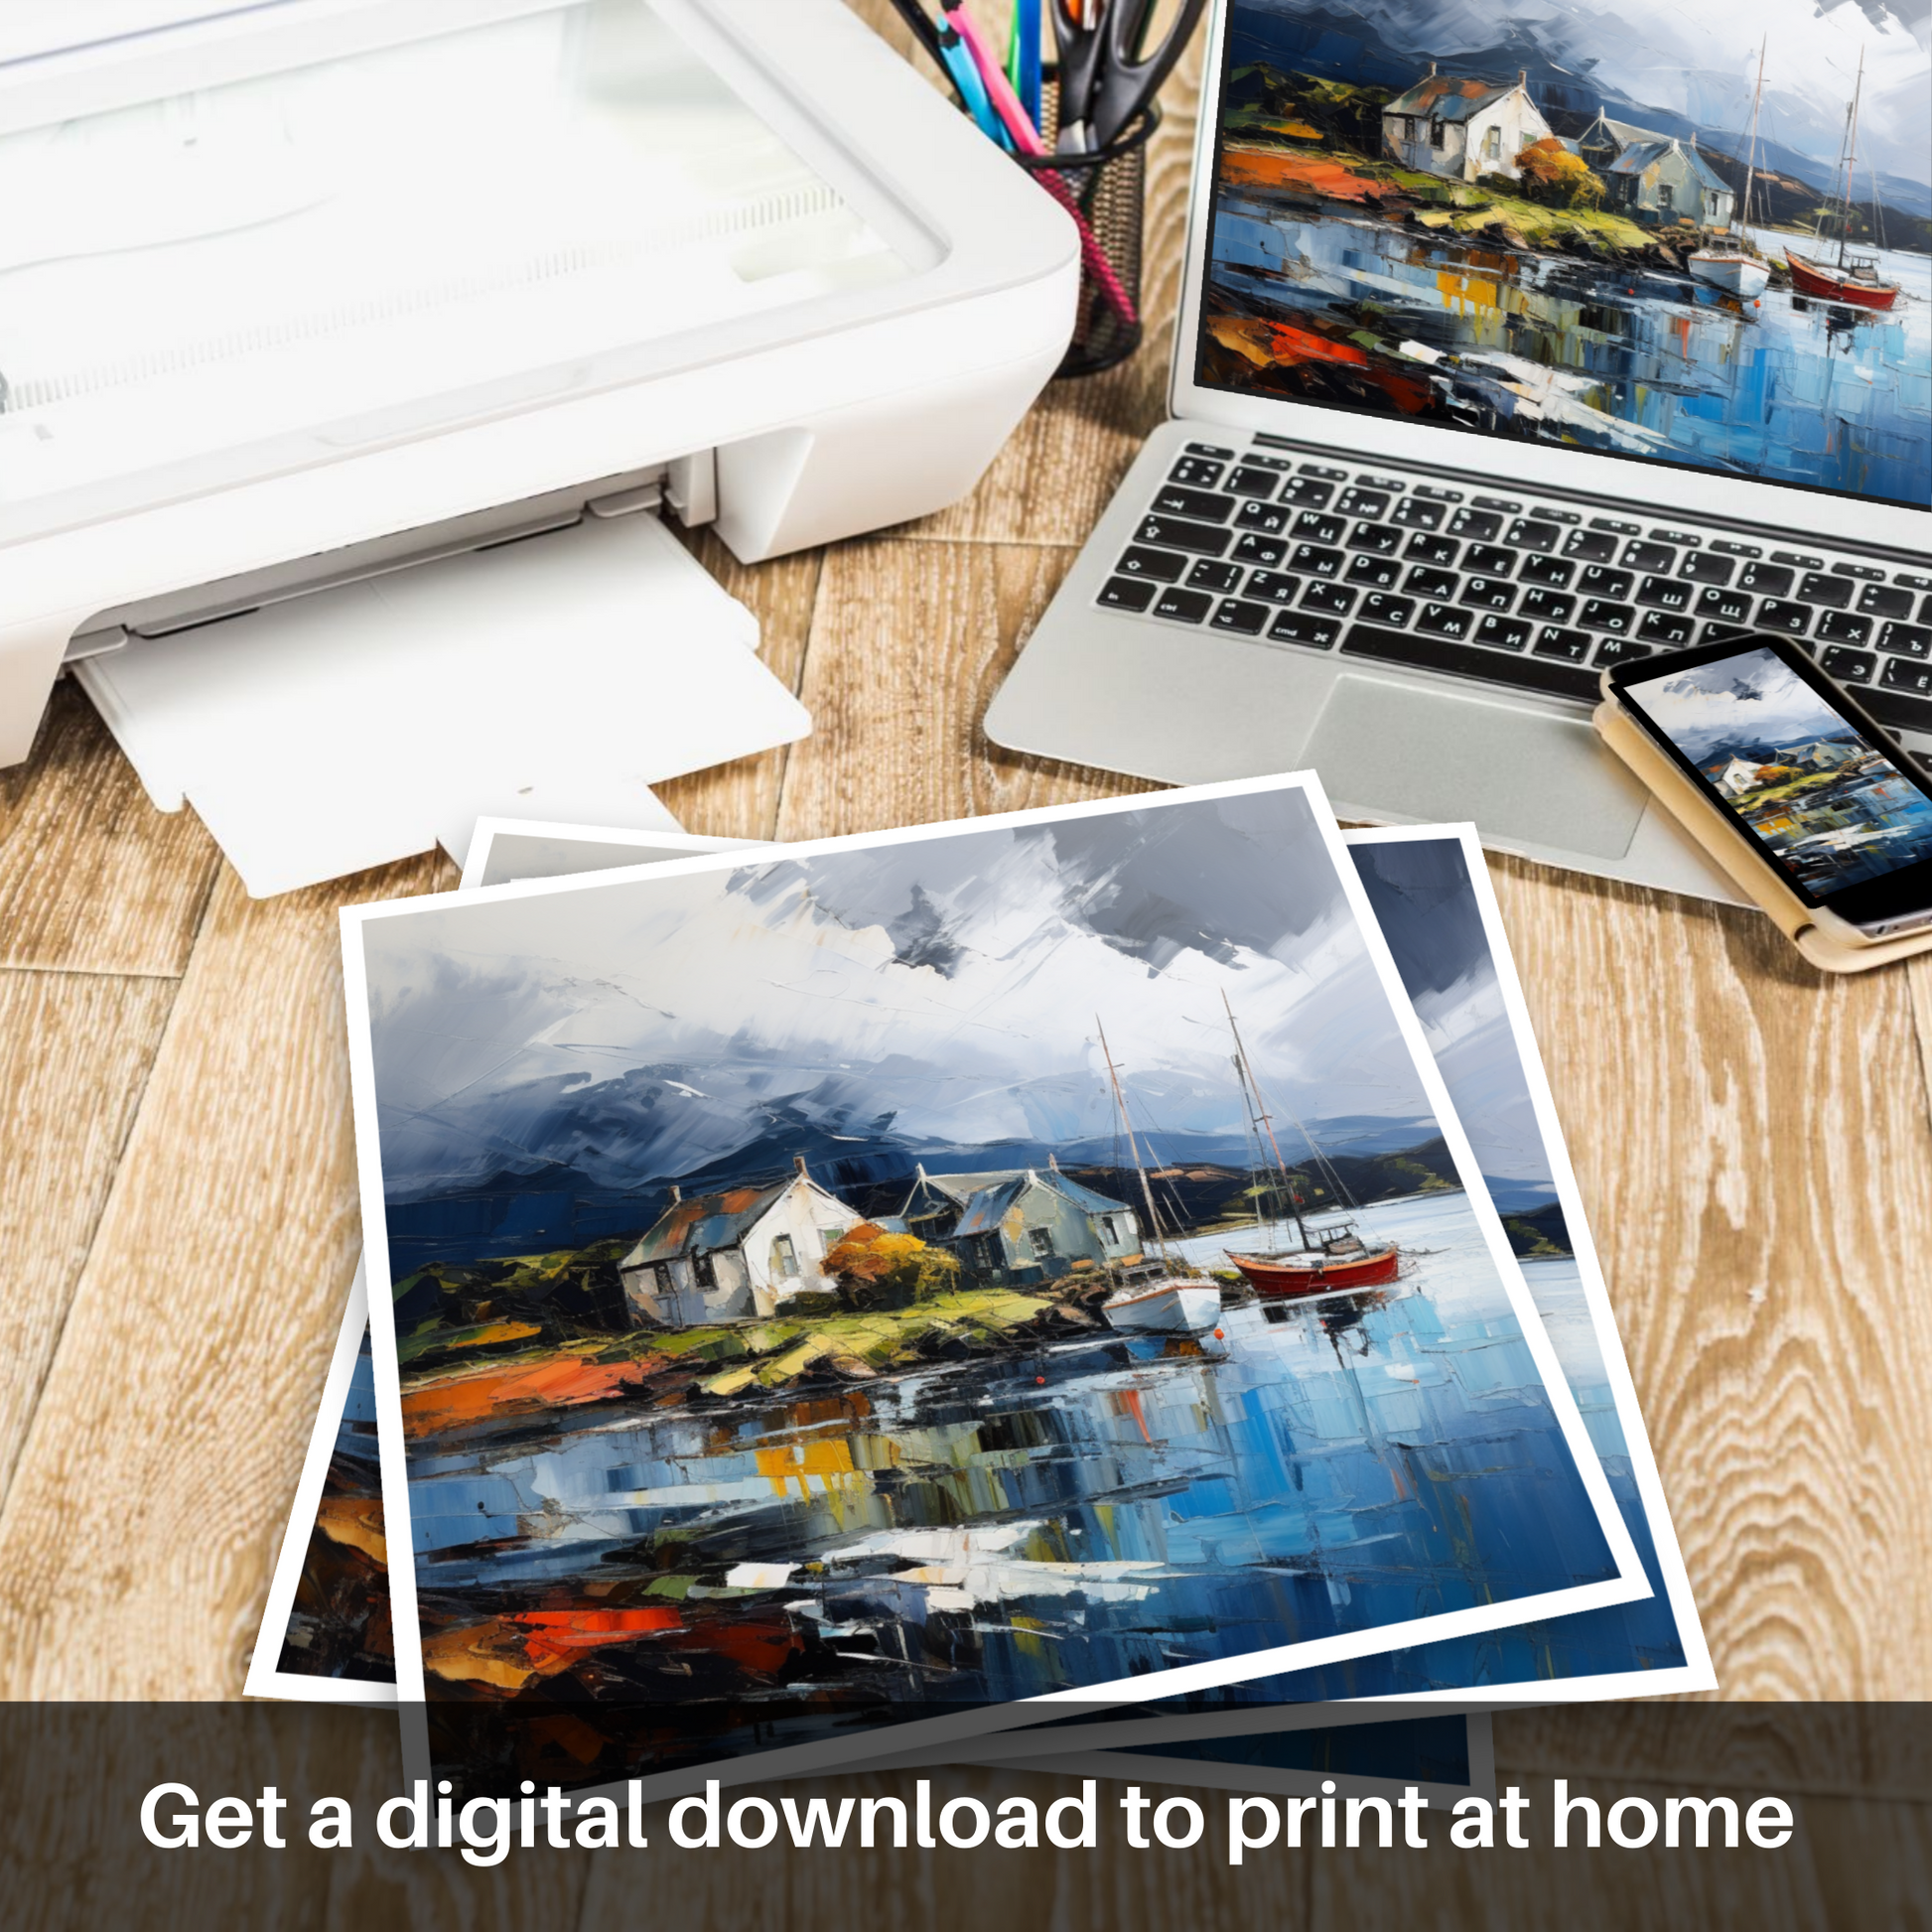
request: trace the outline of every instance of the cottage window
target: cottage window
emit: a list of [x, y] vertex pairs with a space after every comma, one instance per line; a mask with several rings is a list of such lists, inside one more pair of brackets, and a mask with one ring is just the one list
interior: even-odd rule
[[1103, 1244], [1112, 1246], [1119, 1241], [1119, 1233], [1115, 1216], [1106, 1215], [1099, 1218], [1099, 1231]]
[[771, 1272], [776, 1276], [784, 1278], [796, 1278], [800, 1272], [793, 1241], [789, 1235], [779, 1234], [773, 1238], [771, 1245]]
[[1433, 148], [1442, 149], [1446, 145], [1445, 122], [1441, 116], [1431, 118], [1430, 129], [1430, 140]]
[[981, 1271], [990, 1273], [998, 1270], [1003, 1259], [997, 1235], [987, 1234], [976, 1237], [973, 1244], [976, 1264]]
[[845, 1227], [832, 1227], [818, 1230], [821, 1243], [827, 1252], [836, 1247], [845, 1237], [848, 1231]]
[[1028, 1236], [1035, 1259], [1043, 1262], [1052, 1256], [1052, 1242], [1049, 1230], [1043, 1227], [1035, 1227], [1028, 1229]]
[[710, 1252], [701, 1252], [694, 1255], [692, 1260], [693, 1276], [698, 1287], [709, 1290], [716, 1287], [715, 1258]]
[[1498, 159], [1501, 155], [1501, 127], [1492, 125], [1485, 131], [1483, 150], [1485, 158]]
[[1672, 211], [1674, 207], [1674, 190], [1669, 184], [1661, 184], [1658, 189], [1658, 205], [1660, 211]]

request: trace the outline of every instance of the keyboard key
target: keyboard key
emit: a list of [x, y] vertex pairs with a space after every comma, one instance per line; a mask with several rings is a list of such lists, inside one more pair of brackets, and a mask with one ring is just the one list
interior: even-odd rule
[[1598, 644], [1592, 662], [1599, 667], [1607, 667], [1647, 657], [1653, 653], [1650, 646], [1622, 637], [1605, 638]]
[[1756, 621], [1760, 627], [1802, 637], [1807, 631], [1812, 614], [1809, 606], [1786, 600], [1767, 598], [1759, 606]]
[[1572, 530], [1563, 547], [1563, 555], [1586, 563], [1598, 564], [1606, 563], [1615, 556], [1619, 547], [1615, 537], [1600, 530]]
[[1117, 575], [1132, 577], [1145, 577], [1160, 582], [1177, 582], [1187, 569], [1187, 558], [1176, 554], [1141, 548], [1130, 548], [1121, 558], [1116, 567]]
[[1372, 518], [1379, 518], [1386, 512], [1390, 498], [1389, 493], [1383, 490], [1351, 486], [1343, 491], [1335, 505], [1337, 512], [1345, 515]]
[[1351, 584], [1368, 586], [1378, 589], [1390, 589], [1396, 584], [1401, 574], [1401, 564], [1393, 559], [1379, 556], [1363, 555], [1354, 558], [1347, 570], [1346, 581]]
[[1524, 558], [1518, 572], [1519, 581], [1557, 589], [1568, 588], [1575, 574], [1576, 567], [1574, 563], [1558, 557], [1531, 555]]
[[1529, 643], [1533, 626], [1517, 618], [1504, 618], [1492, 614], [1482, 617], [1475, 631], [1475, 640], [1482, 645], [1516, 651], [1521, 650]]
[[1920, 662], [1899, 658], [1891, 658], [1885, 662], [1880, 681], [1886, 689], [1907, 691], [1920, 695], [1932, 695], [1932, 662]]
[[1629, 595], [1634, 580], [1631, 573], [1592, 565], [1583, 569], [1577, 588], [1585, 594], [1601, 598], [1622, 599]]
[[1617, 635], [1629, 634], [1634, 628], [1635, 614], [1631, 607], [1595, 597], [1585, 602], [1579, 615], [1578, 621], [1588, 628]]
[[1472, 498], [1472, 502], [1479, 508], [1501, 511], [1507, 514], [1513, 514], [1521, 509], [1520, 503], [1512, 499], [1506, 499], [1483, 495], [1478, 495]]
[[1589, 528], [1595, 531], [1608, 532], [1620, 535], [1638, 536], [1642, 534], [1641, 526], [1627, 521], [1601, 516], [1591, 517]]
[[1309, 575], [1324, 578], [1333, 578], [1339, 575], [1344, 559], [1341, 551], [1304, 542], [1296, 544], [1288, 560], [1291, 568]]
[[1749, 621], [1751, 609], [1751, 598], [1737, 591], [1717, 587], [1706, 587], [1701, 591], [1695, 608], [1699, 616], [1726, 623], [1743, 624]]
[[1355, 479], [1356, 484], [1364, 488], [1381, 490], [1393, 494], [1399, 493], [1405, 486], [1402, 481], [1361, 472]]
[[1250, 497], [1242, 502], [1235, 519], [1239, 527], [1268, 534], [1279, 534], [1286, 529], [1293, 513], [1287, 507]]
[[1364, 621], [1391, 627], [1405, 627], [1411, 622], [1416, 609], [1414, 601], [1406, 597], [1388, 596], [1377, 593], [1364, 598], [1360, 614]]
[[1439, 636], [1457, 639], [1466, 637], [1473, 628], [1476, 621], [1474, 614], [1451, 606], [1432, 603], [1426, 604], [1417, 622], [1418, 629]]
[[1222, 463], [1192, 456], [1183, 456], [1169, 473], [1169, 481], [1192, 487], [1212, 488], [1220, 484], [1224, 472]]
[[1667, 544], [1697, 546], [1702, 542], [1702, 538], [1696, 534], [1669, 528], [1653, 528], [1649, 533], [1650, 539]]
[[1332, 483], [1305, 476], [1295, 478], [1283, 485], [1279, 500], [1301, 507], [1319, 509], [1326, 506], [1334, 492]]
[[1304, 463], [1298, 466], [1301, 476], [1346, 483], [1348, 474], [1345, 470], [1309, 463]]
[[1632, 541], [1625, 547], [1622, 562], [1632, 570], [1647, 572], [1668, 572], [1676, 566], [1677, 552], [1672, 546], [1646, 541]]
[[1821, 667], [1828, 676], [1843, 682], [1863, 682], [1870, 678], [1876, 660], [1871, 652], [1837, 646], [1824, 649], [1820, 659]]
[[1444, 671], [1516, 687], [1588, 700], [1597, 696], [1597, 679], [1586, 669], [1559, 660], [1528, 655], [1510, 656], [1472, 644], [1455, 642], [1442, 636], [1392, 631], [1358, 622], [1350, 627], [1342, 646], [1343, 653], [1419, 668]]
[[1454, 535], [1484, 541], [1492, 539], [1502, 527], [1503, 518], [1499, 514], [1465, 506], [1456, 510], [1449, 525], [1449, 532]]
[[1447, 600], [1454, 597], [1459, 581], [1452, 573], [1418, 566], [1410, 570], [1404, 589], [1423, 597], [1438, 600]]
[[1892, 581], [1897, 585], [1914, 591], [1932, 591], [1932, 578], [1905, 572], [1896, 572]]
[[1171, 483], [1162, 487], [1155, 496], [1152, 507], [1157, 512], [1215, 522], [1227, 521], [1235, 509], [1235, 497], [1226, 494], [1210, 492]]
[[1232, 449], [1199, 442], [1189, 442], [1183, 447], [1188, 454], [1218, 460], [1225, 462], [1234, 459], [1236, 452]]
[[1446, 567], [1454, 564], [1460, 550], [1459, 542], [1449, 538], [1426, 533], [1416, 533], [1409, 540], [1403, 555], [1413, 561]]
[[1678, 574], [1691, 582], [1724, 586], [1729, 583], [1737, 566], [1730, 557], [1709, 553], [1693, 551], [1683, 557]]
[[1867, 584], [1861, 591], [1856, 608], [1860, 614], [1886, 619], [1908, 619], [1912, 614], [1913, 599], [1908, 591]]
[[1257, 570], [1250, 575], [1246, 588], [1246, 595], [1280, 605], [1292, 604], [1307, 580], [1297, 576], [1269, 570]]
[[1283, 483], [1279, 474], [1269, 469], [1243, 465], [1229, 474], [1223, 486], [1229, 491], [1241, 496], [1273, 499]]
[[1817, 635], [1820, 640], [1855, 645], [1863, 645], [1868, 639], [1872, 623], [1870, 619], [1844, 612], [1828, 612], [1822, 616], [1818, 626]]
[[1184, 580], [1188, 587], [1203, 589], [1220, 594], [1230, 593], [1238, 587], [1243, 575], [1242, 568], [1236, 563], [1206, 559], [1196, 561]]
[[1738, 589], [1780, 598], [1787, 596], [1795, 580], [1793, 571], [1774, 565], [1755, 561], [1747, 564], [1738, 581]]
[[1341, 632], [1341, 624], [1335, 620], [1298, 612], [1284, 612], [1276, 617], [1268, 632], [1271, 638], [1317, 648], [1330, 648]]
[[[1250, 449], [1243, 458], [1243, 462], [1251, 466], [1269, 469], [1284, 477], [1296, 467], [1290, 459]], [[1303, 465], [1304, 471], [1318, 475], [1338, 475], [1342, 473], [1313, 470], [1312, 466]]]
[[1806, 602], [1834, 609], [1844, 609], [1850, 604], [1854, 586], [1844, 578], [1812, 572], [1801, 578], [1797, 593], [1798, 597]]
[[1359, 523], [1348, 539], [1347, 548], [1379, 555], [1394, 555], [1401, 548], [1402, 532], [1391, 524]]
[[1339, 516], [1309, 511], [1305, 511], [1296, 518], [1291, 534], [1303, 540], [1325, 544], [1339, 543], [1347, 528], [1345, 520]]
[[1917, 697], [1876, 687], [1868, 687], [1861, 693], [1861, 700], [1868, 711], [1882, 724], [1894, 730], [1908, 730], [1921, 733], [1932, 733], [1932, 703]]
[[1518, 609], [1519, 615], [1530, 620], [1560, 624], [1566, 622], [1575, 609], [1575, 598], [1542, 588], [1533, 588], [1524, 595]]
[[1921, 604], [1918, 614], [1917, 621], [1922, 624], [1932, 624], [1932, 595], [1928, 595]]
[[1200, 555], [1219, 556], [1225, 553], [1231, 540], [1230, 532], [1224, 528], [1167, 516], [1148, 515], [1143, 521], [1136, 533], [1137, 542]]
[[1681, 645], [1690, 642], [1696, 626], [1692, 619], [1679, 613], [1653, 610], [1645, 615], [1638, 625], [1637, 634], [1642, 640], [1662, 645]]
[[1444, 504], [1413, 494], [1398, 503], [1391, 519], [1396, 523], [1410, 528], [1432, 531], [1440, 529], [1446, 513]]
[[1215, 628], [1247, 635], [1260, 635], [1271, 614], [1270, 607], [1266, 604], [1226, 598], [1216, 609], [1212, 621]]
[[1316, 582], [1310, 584], [1303, 596], [1300, 609], [1344, 617], [1351, 610], [1357, 595], [1355, 591], [1333, 584]]
[[1506, 541], [1517, 548], [1534, 552], [1548, 552], [1554, 550], [1563, 532], [1555, 523], [1533, 517], [1516, 519], [1507, 532]]
[[1884, 571], [1872, 566], [1844, 561], [1832, 564], [1832, 574], [1883, 584]]
[[1462, 563], [1464, 569], [1489, 577], [1505, 578], [1511, 575], [1517, 560], [1516, 553], [1504, 547], [1481, 543], [1471, 543], [1464, 552]]
[[1459, 503], [1462, 499], [1462, 493], [1456, 490], [1419, 483], [1414, 486], [1413, 495], [1428, 498], [1447, 504]]
[[1155, 616], [1189, 623], [1201, 623], [1211, 611], [1213, 601], [1208, 594], [1171, 586], [1162, 590], [1154, 607]]
[[1543, 520], [1560, 525], [1576, 525], [1582, 521], [1578, 512], [1554, 508], [1544, 505], [1533, 505], [1529, 512], [1530, 518]]
[[1109, 579], [1103, 586], [1096, 601], [1103, 606], [1137, 612], [1145, 612], [1156, 596], [1159, 586], [1155, 582], [1145, 579], [1136, 580], [1117, 576]]
[[1561, 658], [1573, 662], [1582, 662], [1587, 655], [1590, 639], [1587, 633], [1555, 625], [1546, 625], [1540, 630], [1532, 649], [1538, 655]]
[[1932, 628], [1905, 623], [1889, 622], [1881, 627], [1878, 638], [1878, 647], [1885, 652], [1924, 658], [1932, 655]]
[[1683, 580], [1656, 576], [1647, 576], [1638, 588], [1636, 602], [1640, 605], [1663, 611], [1681, 612], [1689, 609], [1694, 587]]
[[1759, 547], [1725, 539], [1714, 539], [1712, 546], [1713, 550], [1737, 558], [1754, 559], [1763, 555]]
[[1804, 570], [1824, 570], [1824, 559], [1805, 554], [1779, 550], [1771, 553], [1773, 562]]
[[1493, 579], [1477, 577], [1469, 579], [1464, 585], [1459, 600], [1462, 604], [1493, 611], [1507, 611], [1512, 607], [1516, 594], [1514, 587]]
[[1251, 532], [1244, 532], [1236, 541], [1232, 556], [1243, 563], [1273, 567], [1279, 565], [1287, 555], [1288, 547], [1286, 543]]

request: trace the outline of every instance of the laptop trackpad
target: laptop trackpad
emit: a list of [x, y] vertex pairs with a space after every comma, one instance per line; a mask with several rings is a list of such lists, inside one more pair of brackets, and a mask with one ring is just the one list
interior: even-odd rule
[[1599, 743], [1587, 723], [1532, 714], [1509, 705], [1371, 677], [1343, 675], [1323, 708], [1301, 761], [1315, 766], [1341, 817], [1352, 807], [1424, 821], [1474, 820], [1482, 834], [1613, 860], [1626, 854], [1646, 807], [1648, 793]]

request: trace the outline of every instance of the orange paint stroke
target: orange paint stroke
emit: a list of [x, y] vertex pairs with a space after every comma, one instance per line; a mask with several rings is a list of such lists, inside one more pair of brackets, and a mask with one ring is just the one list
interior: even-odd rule
[[1232, 186], [1300, 192], [1362, 205], [1400, 196], [1401, 191], [1394, 185], [1357, 175], [1349, 167], [1322, 156], [1230, 147], [1223, 152], [1220, 171], [1222, 181]]
[[405, 1389], [401, 1402], [405, 1434], [413, 1438], [433, 1435], [445, 1429], [521, 1413], [539, 1413], [609, 1399], [659, 1364], [654, 1360], [590, 1361], [572, 1354], [523, 1365], [505, 1364]]
[[1144, 1413], [1141, 1393], [1137, 1388], [1120, 1391], [1119, 1399], [1120, 1405], [1136, 1422], [1145, 1443], [1151, 1447], [1153, 1442]]

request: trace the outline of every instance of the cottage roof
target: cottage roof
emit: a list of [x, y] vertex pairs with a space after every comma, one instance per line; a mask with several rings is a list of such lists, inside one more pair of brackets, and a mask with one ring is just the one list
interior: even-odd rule
[[1477, 77], [1431, 73], [1385, 105], [1383, 115], [1431, 116], [1453, 122], [1462, 121], [1517, 89], [1519, 81], [1497, 82]]
[[1672, 138], [1660, 132], [1640, 127], [1630, 123], [1612, 118], [1599, 109], [1598, 116], [1585, 132], [1585, 141], [1601, 126], [1621, 147], [1644, 143], [1666, 143]]
[[625, 1267], [661, 1261], [680, 1255], [711, 1252], [737, 1245], [793, 1182], [789, 1179], [762, 1186], [742, 1186], [674, 1201], [639, 1241], [624, 1261]]
[[954, 1237], [958, 1238], [997, 1231], [1005, 1215], [1029, 1186], [1027, 1174], [1021, 1173], [980, 1189], [971, 1196], [954, 1231]]
[[973, 1192], [954, 1231], [954, 1238], [995, 1231], [1011, 1207], [1031, 1188], [1037, 1187], [1054, 1193], [1088, 1215], [1124, 1212], [1125, 1204], [1099, 1194], [1052, 1169], [1024, 1171], [1003, 1175], [987, 1176], [991, 1183]]
[[1695, 146], [1687, 145], [1666, 136], [1624, 148], [1603, 172], [1614, 175], [1640, 175], [1653, 165], [1666, 159], [1674, 152], [1686, 163], [1693, 178], [1701, 187], [1720, 193], [1731, 193], [1727, 184], [1709, 165]]

